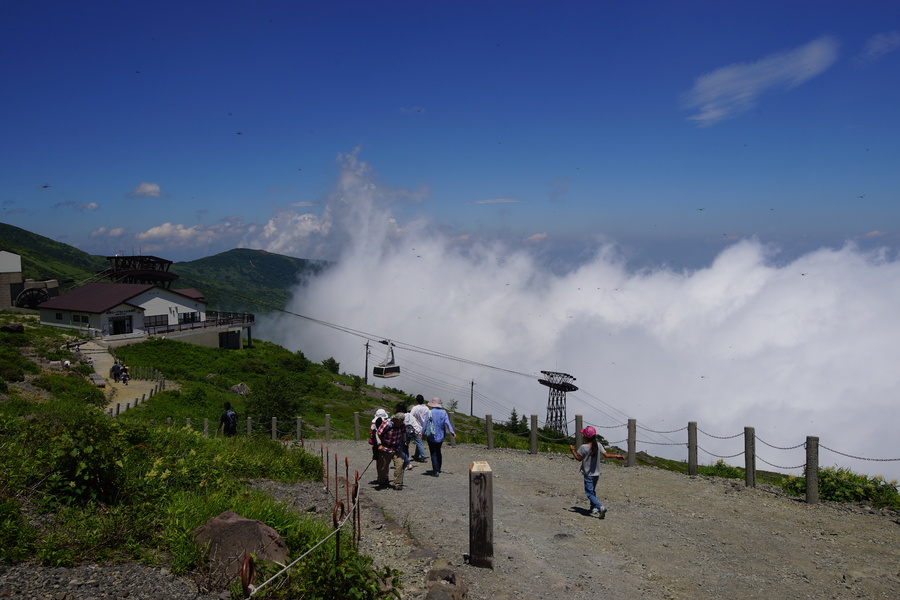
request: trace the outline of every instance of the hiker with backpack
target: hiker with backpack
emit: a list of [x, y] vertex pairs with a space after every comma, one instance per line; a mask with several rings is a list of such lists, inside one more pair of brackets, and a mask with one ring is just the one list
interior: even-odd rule
[[442, 468], [442, 454], [441, 449], [443, 441], [448, 431], [455, 439], [456, 435], [448, 414], [442, 405], [442, 400], [438, 397], [434, 397], [428, 404], [431, 410], [423, 430], [423, 435], [427, 438], [432, 465], [431, 475], [435, 477], [440, 476]]
[[238, 417], [236, 413], [232, 408], [230, 402], [224, 402], [224, 412], [220, 418], [220, 424], [218, 429], [223, 432], [224, 436], [229, 437], [235, 436], [237, 432], [238, 421]]

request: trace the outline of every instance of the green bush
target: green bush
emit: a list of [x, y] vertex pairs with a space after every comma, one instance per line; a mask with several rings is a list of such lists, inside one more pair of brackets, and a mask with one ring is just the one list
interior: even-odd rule
[[701, 466], [697, 468], [700, 475], [734, 479], [743, 479], [745, 475], [744, 469], [729, 465], [724, 460], [720, 459], [713, 465], [709, 466]]
[[[900, 509], [900, 493], [898, 493], [896, 481], [888, 481], [880, 476], [869, 477], [863, 474], [853, 473], [849, 468], [827, 467], [819, 470], [818, 476], [819, 498], [825, 500], [840, 502], [866, 502], [877, 508], [885, 508]], [[782, 488], [786, 493], [797, 496], [804, 496], [806, 492], [806, 478], [790, 476], [782, 484]]]

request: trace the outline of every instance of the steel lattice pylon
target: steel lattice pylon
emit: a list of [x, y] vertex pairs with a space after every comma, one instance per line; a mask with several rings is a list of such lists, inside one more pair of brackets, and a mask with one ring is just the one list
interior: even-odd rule
[[566, 392], [575, 391], [579, 388], [570, 382], [576, 378], [566, 373], [545, 371], [541, 371], [547, 379], [538, 379], [539, 383], [549, 388], [549, 394], [545, 427], [552, 429], [563, 436], [568, 437], [566, 406]]

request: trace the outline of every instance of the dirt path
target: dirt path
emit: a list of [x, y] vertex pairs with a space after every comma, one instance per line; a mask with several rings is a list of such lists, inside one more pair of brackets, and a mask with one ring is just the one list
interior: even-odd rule
[[126, 410], [127, 406], [134, 407], [137, 401], [142, 399], [147, 400], [157, 387], [157, 381], [135, 379], [131, 379], [127, 386], [123, 383], [114, 381], [110, 373], [114, 360], [105, 344], [95, 341], [90, 341], [81, 345], [81, 351], [84, 356], [89, 356], [93, 361], [94, 370], [106, 380], [106, 385], [104, 389], [107, 399], [106, 411], [112, 410], [114, 415], [118, 404], [120, 412]]
[[[422, 598], [424, 574], [435, 565], [457, 568], [473, 600], [528, 598], [709, 599], [734, 598], [900, 599], [900, 526], [897, 513], [827, 503], [811, 505], [783, 495], [769, 486], [749, 490], [739, 481], [689, 477], [649, 467], [604, 466], [597, 495], [610, 510], [605, 521], [589, 516], [576, 463], [567, 457], [460, 445], [454, 449], [444, 444], [444, 470], [439, 479], [425, 474], [427, 463], [416, 463], [416, 469], [406, 472], [405, 490], [374, 490], [374, 464], [361, 479], [366, 508], [362, 550], [380, 561], [406, 571], [404, 598]], [[468, 552], [468, 465], [475, 460], [486, 460], [494, 472], [494, 570], [466, 566], [464, 557]], [[365, 442], [333, 441], [328, 446], [332, 465], [337, 454], [342, 474], [345, 456], [350, 460], [350, 473], [367, 469], [371, 449]]]

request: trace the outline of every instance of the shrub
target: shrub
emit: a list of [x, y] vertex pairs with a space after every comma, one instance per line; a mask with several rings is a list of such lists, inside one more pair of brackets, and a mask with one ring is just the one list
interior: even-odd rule
[[[818, 476], [819, 482], [819, 497], [824, 500], [840, 502], [866, 502], [877, 508], [887, 508], [900, 509], [900, 493], [898, 493], [896, 481], [888, 481], [880, 476], [870, 477], [863, 474], [853, 473], [849, 468], [827, 467], [819, 470]], [[782, 488], [786, 493], [797, 496], [806, 495], [806, 478], [790, 476], [782, 484]]]

